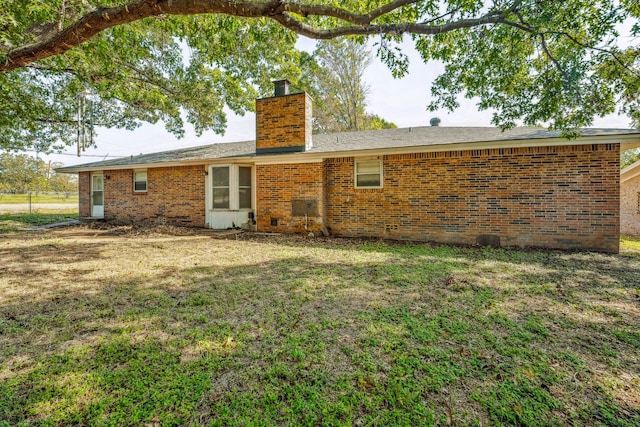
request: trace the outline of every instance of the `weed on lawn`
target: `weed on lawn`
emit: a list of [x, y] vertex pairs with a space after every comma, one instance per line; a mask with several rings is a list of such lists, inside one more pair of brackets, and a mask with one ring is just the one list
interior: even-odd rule
[[591, 425], [634, 426], [640, 425], [640, 286], [640, 259], [631, 248], [619, 255], [471, 248], [351, 240], [239, 235], [228, 241], [205, 235], [108, 235], [100, 230], [72, 229], [35, 235], [5, 234], [0, 240], [0, 425], [105, 425], [316, 426], [517, 425], [522, 426]]

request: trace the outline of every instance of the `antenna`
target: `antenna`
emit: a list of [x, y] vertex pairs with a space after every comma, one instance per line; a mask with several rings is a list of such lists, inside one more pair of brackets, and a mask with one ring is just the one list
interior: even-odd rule
[[78, 104], [77, 117], [77, 156], [80, 157], [82, 152], [86, 151], [87, 145], [97, 148], [94, 139], [94, 109], [92, 96], [94, 95], [88, 90], [85, 90], [78, 95], [77, 104]]

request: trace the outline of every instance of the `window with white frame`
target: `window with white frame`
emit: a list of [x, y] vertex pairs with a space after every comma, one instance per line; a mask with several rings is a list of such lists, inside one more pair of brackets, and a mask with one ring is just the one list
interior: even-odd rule
[[230, 191], [229, 166], [225, 166], [223, 167], [212, 167], [211, 171], [212, 181], [212, 209], [230, 209]]
[[382, 161], [378, 159], [371, 160], [357, 160], [355, 163], [355, 188], [382, 188]]
[[248, 210], [252, 209], [253, 203], [253, 166], [231, 165], [229, 166], [213, 166], [210, 168], [211, 182], [211, 208], [223, 210]]
[[239, 209], [252, 209], [252, 167], [248, 166], [238, 166], [238, 199]]
[[143, 171], [134, 171], [133, 178], [133, 184], [134, 192], [147, 192], [147, 171], [145, 170]]

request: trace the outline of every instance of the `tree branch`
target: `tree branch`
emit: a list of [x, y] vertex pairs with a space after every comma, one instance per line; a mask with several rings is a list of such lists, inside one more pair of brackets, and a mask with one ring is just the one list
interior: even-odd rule
[[[170, 95], [176, 95], [177, 91], [169, 87], [163, 82], [151, 76], [146, 72], [130, 64], [114, 58], [113, 61], [137, 74], [136, 76], [130, 76], [132, 80], [136, 81], [156, 87]], [[69, 68], [60, 68], [44, 67], [37, 64], [30, 64], [25, 66], [25, 68], [51, 73], [64, 74], [71, 74], [78, 77], [80, 74], [77, 69]], [[107, 74], [93, 73], [85, 77], [94, 82], [98, 79], [104, 79], [106, 80], [113, 77], [113, 75]]]
[[38, 64], [29, 64], [24, 66], [24, 68], [33, 69], [33, 70], [47, 72], [52, 73], [56, 73], [60, 74], [65, 73], [76, 75], [78, 75], [78, 74], [77, 70], [70, 68], [61, 68], [45, 67]]
[[[635, 77], [640, 78], [640, 72], [628, 66], [618, 55], [615, 51], [586, 44], [581, 42], [575, 37], [564, 31], [547, 31], [540, 34], [542, 38], [543, 48], [549, 57], [552, 58], [549, 54], [544, 37], [545, 34], [552, 34], [566, 37], [575, 44], [583, 48], [592, 50], [610, 55], [619, 65]], [[518, 23], [506, 20], [503, 23], [514, 27], [526, 32], [533, 34], [538, 34], [537, 30], [526, 23], [518, 8], [522, 0], [517, 0], [512, 6], [509, 11], [517, 16], [520, 22]]]
[[[503, 15], [494, 12], [475, 19], [465, 19], [441, 25], [433, 25], [405, 22], [389, 24], [371, 25], [372, 20], [415, 2], [419, 0], [396, 0], [365, 14], [357, 14], [339, 6], [313, 5], [284, 0], [269, 0], [256, 2], [231, 0], [135, 0], [125, 5], [91, 11], [60, 31], [52, 31], [43, 36], [38, 42], [11, 50], [4, 55], [4, 63], [0, 63], [0, 72], [8, 71], [51, 56], [62, 54], [68, 50], [88, 40], [103, 30], [145, 18], [164, 15], [226, 14], [232, 16], [252, 18], [266, 17], [271, 18], [293, 31], [305, 36], [316, 39], [328, 39], [346, 35], [369, 35], [386, 33], [399, 34], [407, 32], [419, 34], [437, 34], [454, 30], [489, 24], [502, 23]], [[291, 13], [305, 17], [311, 15], [333, 17], [351, 24], [330, 29], [317, 28], [293, 17]]]
[[389, 13], [403, 6], [411, 4], [418, 3], [418, 0], [396, 0], [375, 10], [371, 12], [367, 15], [368, 19], [366, 23], [367, 25], [377, 18]]
[[[173, 89], [166, 86], [165, 83], [169, 82], [161, 82], [156, 78], [150, 75], [145, 71], [129, 63], [121, 61], [115, 57], [114, 62], [115, 62], [123, 67], [127, 68], [142, 77], [132, 76], [133, 80], [136, 80], [156, 87], [170, 95], [177, 95], [177, 91]], [[107, 77], [102, 75], [98, 77]]]
[[40, 123], [53, 124], [64, 124], [75, 125], [78, 123], [77, 119], [62, 119], [40, 118], [36, 118], [35, 121]]
[[444, 18], [449, 15], [453, 15], [454, 14], [462, 8], [458, 7], [450, 11], [446, 12], [441, 15], [431, 19], [421, 22], [422, 25], [427, 25]]
[[568, 73], [562, 67], [556, 59], [551, 53], [546, 42], [545, 34], [540, 34], [541, 45], [546, 55], [555, 67], [561, 74], [564, 78], [565, 82], [567, 86], [571, 85], [571, 79]]
[[329, 29], [319, 29], [298, 20], [285, 12], [280, 15], [273, 16], [272, 18], [287, 28], [299, 34], [316, 39], [330, 39], [347, 35], [401, 34], [406, 33], [429, 35], [440, 34], [466, 28], [470, 28], [490, 24], [498, 24], [503, 23], [503, 17], [495, 15], [485, 15], [479, 18], [463, 19], [445, 24], [437, 25], [431, 25], [407, 22], [403, 23], [373, 25], [361, 26], [346, 26]]
[[548, 33], [564, 36], [577, 45], [584, 48], [607, 54], [613, 57], [616, 62], [625, 69], [632, 75], [636, 77], [640, 78], [640, 72], [630, 67], [620, 59], [616, 52], [608, 49], [601, 48], [594, 46], [587, 45], [581, 42], [573, 36], [565, 32], [550, 32]]

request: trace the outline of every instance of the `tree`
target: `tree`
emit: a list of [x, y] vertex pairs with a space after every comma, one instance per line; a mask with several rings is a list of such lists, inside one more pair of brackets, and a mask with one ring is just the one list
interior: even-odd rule
[[297, 76], [300, 53], [294, 48], [297, 34], [324, 40], [347, 35], [378, 36], [376, 55], [398, 76], [407, 72], [407, 59], [396, 45], [405, 34], [412, 38], [424, 61], [441, 60], [447, 69], [433, 84], [431, 109], [456, 109], [459, 95], [479, 99], [479, 109], [495, 109], [493, 123], [506, 129], [520, 123], [528, 125], [548, 124], [552, 128], [567, 131], [592, 124], [593, 118], [616, 111], [640, 121], [640, 46], [623, 43], [618, 36], [618, 25], [632, 20], [631, 33], [640, 37], [640, 7], [637, 0], [488, 0], [391, 0], [324, 2], [277, 0], [255, 1], [217, 0], [0, 0], [0, 148], [23, 149], [37, 144], [40, 150], [75, 142], [78, 97], [85, 91], [94, 102], [93, 124], [131, 129], [143, 122], [164, 121], [168, 131], [181, 136], [185, 120], [194, 125], [197, 133], [210, 129], [222, 133], [225, 126], [224, 105], [240, 115], [253, 107], [253, 98], [268, 93], [270, 79]]
[[[133, 129], [143, 122], [163, 121], [167, 130], [178, 136], [183, 135], [185, 121], [193, 124], [198, 135], [208, 129], [223, 134], [226, 124], [225, 105], [239, 115], [252, 108], [256, 97], [266, 95], [273, 75], [293, 75], [297, 69], [297, 52], [294, 48], [295, 37], [280, 26], [264, 22], [253, 22], [224, 16], [208, 15], [197, 17], [170, 17], [139, 21], [125, 26], [111, 28], [63, 55], [51, 57], [8, 72], [0, 73], [0, 147], [13, 150], [30, 149], [45, 151], [76, 143], [78, 99], [84, 92], [93, 102], [92, 122], [94, 127], [100, 126]], [[268, 50], [267, 43], [274, 40]]]
[[396, 126], [379, 117], [366, 112], [366, 98], [369, 92], [369, 88], [364, 81], [364, 74], [371, 61], [371, 53], [365, 44], [349, 38], [319, 41], [313, 55], [303, 54], [301, 61], [302, 76], [297, 85], [310, 93], [314, 100], [314, 132], [323, 133], [388, 128]]
[[315, 55], [321, 66], [322, 75], [317, 80], [320, 88], [322, 99], [322, 104], [328, 107], [327, 112], [335, 117], [338, 127], [335, 131], [350, 131], [363, 130], [366, 113], [366, 97], [370, 89], [364, 82], [364, 73], [371, 61], [370, 53], [364, 44], [356, 42], [350, 39], [341, 38], [328, 41], [319, 41]]
[[7, 190], [14, 190], [19, 193], [23, 193], [27, 191], [46, 191], [47, 180], [46, 177], [47, 169], [43, 160], [26, 155], [16, 155], [9, 153], [2, 153], [0, 156], [0, 188]]
[[386, 129], [392, 129], [397, 127], [394, 123], [390, 122], [379, 116], [374, 114], [370, 114], [365, 118], [366, 120], [365, 129], [377, 130]]
[[55, 169], [64, 165], [61, 163], [45, 163], [42, 159], [22, 154], [0, 153], [0, 189], [17, 191], [19, 193], [23, 193], [27, 191], [40, 191], [73, 192], [77, 191], [77, 176], [68, 174], [56, 174]]
[[630, 149], [621, 152], [620, 168], [623, 169], [639, 160], [640, 160], [640, 149]]
[[77, 193], [78, 189], [78, 178], [76, 174], [56, 173], [56, 169], [64, 166], [64, 164], [56, 162], [52, 163], [50, 162], [47, 166], [48, 171], [47, 178], [47, 189], [48, 191], [64, 193]]

